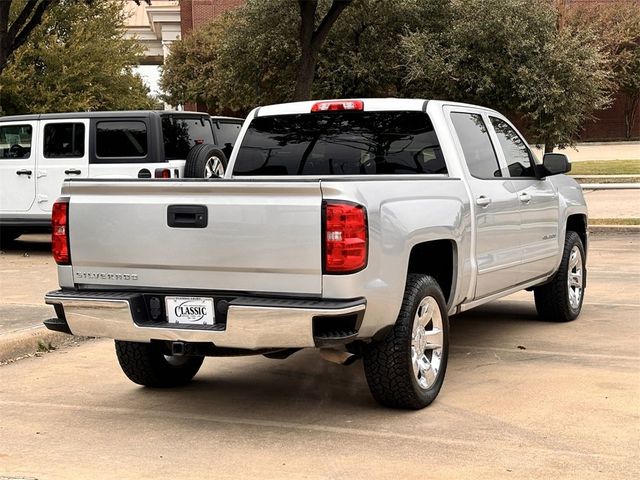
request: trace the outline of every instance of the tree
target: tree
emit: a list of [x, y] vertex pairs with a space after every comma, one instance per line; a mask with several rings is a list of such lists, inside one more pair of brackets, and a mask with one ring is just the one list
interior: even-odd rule
[[45, 13], [39, 26], [33, 30], [27, 42], [14, 52], [0, 76], [0, 105], [5, 114], [95, 110], [151, 108], [155, 105], [148, 95], [148, 90], [139, 76], [133, 73], [131, 65], [135, 65], [143, 50], [137, 42], [125, 39], [123, 28], [125, 17], [122, 0], [106, 0], [89, 4], [70, 0], [60, 0]]
[[[0, 73], [5, 67], [8, 59], [11, 54], [26, 42], [29, 36], [40, 23], [46, 10], [59, 0], [26, 0], [18, 2], [11, 0], [4, 0], [0, 2]], [[13, 6], [16, 14], [11, 15]], [[14, 17], [10, 26], [9, 23], [12, 15]]]
[[317, 27], [315, 25], [318, 14], [318, 0], [298, 0], [300, 12], [300, 20], [299, 37], [300, 51], [294, 100], [307, 100], [311, 98], [311, 92], [318, 55], [323, 44], [331, 28], [345, 8], [350, 4], [352, 0], [332, 0], [331, 5]]
[[608, 59], [613, 76], [612, 80], [617, 90], [624, 95], [625, 135], [629, 139], [632, 135], [631, 129], [636, 120], [640, 107], [640, 8], [636, 0], [620, 0], [603, 4], [591, 5], [587, 8], [578, 4], [566, 10], [566, 25], [577, 31], [592, 30], [597, 36]]
[[594, 112], [607, 104], [610, 90], [606, 61], [592, 33], [569, 29], [558, 30], [556, 26], [557, 12], [547, 0], [452, 0], [449, 18], [449, 26], [441, 31], [417, 31], [404, 36], [401, 50], [407, 70], [405, 93], [430, 98], [445, 98], [489, 106], [525, 122], [529, 134], [549, 152], [556, 146], [566, 146], [576, 138], [581, 126]]
[[[167, 94], [166, 101], [176, 104], [191, 101], [206, 105], [209, 111], [246, 112], [256, 105], [289, 101], [293, 101], [298, 75], [298, 65], [296, 61], [301, 56], [297, 29], [292, 27], [299, 22], [300, 13], [296, 3], [282, 0], [248, 1], [244, 6], [231, 11], [172, 45], [172, 50], [163, 67], [161, 87]], [[449, 0], [435, 0], [421, 3], [410, 0], [357, 0], [336, 20], [317, 57], [310, 98], [399, 95], [403, 84], [402, 71], [398, 64], [398, 44], [405, 29], [431, 28], [442, 21], [441, 9]]]
[[[33, 31], [39, 26], [46, 11], [50, 8], [55, 6], [60, 0], [0, 0], [0, 74], [5, 67], [7, 62], [11, 54], [25, 43]], [[92, 4], [94, 0], [82, 0], [88, 5]], [[139, 5], [141, 0], [133, 0]], [[144, 0], [149, 4], [151, 0]]]
[[[334, 23], [317, 54], [309, 98], [330, 98], [392, 96], [451, 99], [486, 105], [502, 111], [526, 126], [535, 140], [546, 144], [547, 149], [571, 143], [587, 118], [608, 102], [609, 85], [606, 58], [591, 30], [557, 29], [557, 11], [549, 0], [433, 0], [426, 2], [411, 0], [355, 0]], [[226, 109], [244, 112], [257, 105], [294, 100], [300, 66], [295, 62], [301, 55], [299, 32], [294, 27], [300, 16], [296, 3], [279, 0], [250, 1], [174, 46], [164, 70], [162, 84], [170, 97], [204, 102], [209, 110]]]

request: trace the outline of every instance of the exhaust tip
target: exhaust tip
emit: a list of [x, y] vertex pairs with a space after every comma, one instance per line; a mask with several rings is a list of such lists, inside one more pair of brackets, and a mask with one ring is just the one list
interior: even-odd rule
[[327, 348], [320, 348], [320, 354], [322, 358], [333, 363], [345, 366], [349, 366], [355, 362], [360, 358], [358, 355], [345, 351]]

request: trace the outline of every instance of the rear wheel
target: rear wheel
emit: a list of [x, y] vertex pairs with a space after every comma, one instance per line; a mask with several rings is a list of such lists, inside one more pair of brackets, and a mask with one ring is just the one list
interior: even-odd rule
[[548, 283], [534, 289], [535, 304], [539, 316], [544, 320], [560, 322], [565, 322], [573, 320], [579, 316], [583, 302], [585, 282], [585, 254], [583, 245], [579, 235], [573, 231], [567, 231], [561, 264], [553, 279]]
[[228, 163], [227, 158], [223, 152], [214, 145], [206, 144], [201, 144], [193, 147], [189, 152], [185, 163], [184, 174], [184, 178], [220, 178], [224, 176]]
[[431, 276], [412, 274], [408, 276], [402, 307], [395, 324], [384, 339], [372, 343], [365, 348], [363, 358], [366, 378], [373, 397], [383, 405], [396, 408], [411, 409], [420, 409], [426, 407], [437, 397], [444, 380], [448, 357], [449, 324], [444, 296], [437, 282]]
[[202, 365], [204, 357], [200, 356], [177, 356], [165, 355], [160, 343], [144, 343], [121, 341], [115, 340], [115, 347], [119, 363], [124, 373], [132, 382], [149, 387], [165, 388], [178, 386], [188, 383], [196, 374]]

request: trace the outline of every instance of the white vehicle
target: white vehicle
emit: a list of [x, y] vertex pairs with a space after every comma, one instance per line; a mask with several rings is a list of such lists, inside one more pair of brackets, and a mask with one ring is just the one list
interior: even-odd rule
[[52, 204], [60, 194], [64, 178], [165, 178], [222, 176], [226, 163], [224, 152], [230, 152], [243, 120], [226, 117], [212, 117], [204, 113], [168, 111], [129, 111], [44, 114], [0, 117], [0, 243], [13, 240], [23, 233], [50, 228]]

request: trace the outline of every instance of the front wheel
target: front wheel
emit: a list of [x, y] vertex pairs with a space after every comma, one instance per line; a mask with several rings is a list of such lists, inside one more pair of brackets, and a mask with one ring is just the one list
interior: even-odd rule
[[188, 383], [196, 374], [202, 365], [204, 357], [200, 356], [177, 356], [165, 355], [160, 343], [141, 343], [115, 340], [115, 347], [119, 363], [124, 373], [132, 382], [149, 387], [166, 388], [179, 386]]
[[550, 282], [534, 289], [534, 295], [537, 312], [541, 319], [559, 322], [565, 322], [573, 320], [579, 316], [584, 298], [585, 276], [585, 251], [579, 235], [573, 231], [567, 231], [562, 259], [558, 270]]
[[437, 396], [443, 384], [448, 359], [449, 325], [445, 300], [441, 289], [435, 279], [427, 275], [411, 274], [408, 277], [401, 309], [395, 324], [385, 338], [371, 343], [364, 350], [363, 360], [366, 378], [372, 395], [380, 404], [394, 408], [411, 409], [421, 409], [432, 403]]

